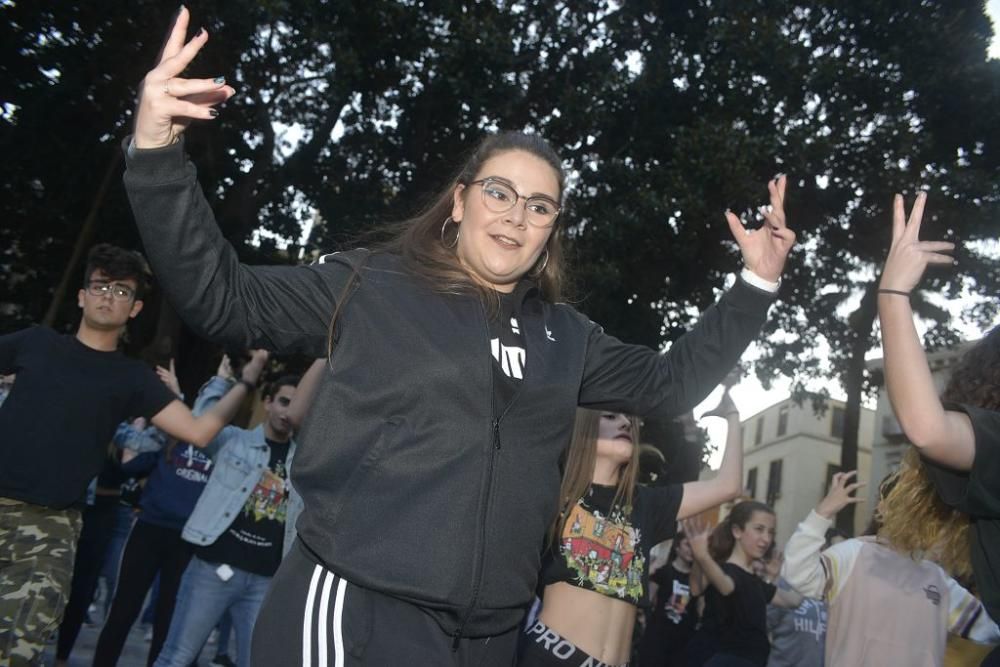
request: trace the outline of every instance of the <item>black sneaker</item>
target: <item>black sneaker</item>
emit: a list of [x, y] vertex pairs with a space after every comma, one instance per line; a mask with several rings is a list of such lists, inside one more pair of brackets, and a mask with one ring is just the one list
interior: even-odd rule
[[215, 655], [215, 657], [210, 664], [215, 665], [220, 665], [224, 667], [236, 667], [236, 663], [226, 654]]

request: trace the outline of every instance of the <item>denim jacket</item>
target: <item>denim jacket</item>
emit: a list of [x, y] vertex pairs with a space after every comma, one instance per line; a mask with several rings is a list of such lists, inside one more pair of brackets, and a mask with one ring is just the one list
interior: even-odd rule
[[[210, 442], [205, 451], [214, 461], [213, 471], [191, 515], [185, 524], [182, 534], [184, 540], [199, 546], [211, 544], [229, 527], [248, 499], [269, 462], [270, 455], [262, 424], [250, 430], [228, 425]], [[230, 390], [233, 384], [217, 376], [212, 378], [200, 389], [193, 411], [196, 416], [202, 414]], [[291, 487], [290, 473], [286, 481], [289, 491], [283, 549], [283, 555], [289, 549], [295, 537], [295, 522], [302, 509], [302, 501]], [[290, 472], [297, 445], [292, 439], [287, 460], [287, 468]]]

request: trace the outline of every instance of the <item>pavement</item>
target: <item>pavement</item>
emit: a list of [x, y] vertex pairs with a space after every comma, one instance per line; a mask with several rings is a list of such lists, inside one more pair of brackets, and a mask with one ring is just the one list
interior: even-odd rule
[[[117, 667], [146, 667], [149, 644], [145, 639], [146, 632], [149, 627], [135, 623], [131, 629]], [[91, 667], [95, 648], [103, 623], [88, 624], [84, 623], [68, 662], [68, 667]], [[215, 645], [210, 638], [210, 643], [204, 648], [197, 664], [203, 667], [210, 667], [212, 658], [216, 655]], [[53, 639], [44, 652], [43, 664], [47, 667], [53, 665], [55, 660], [55, 644]], [[235, 636], [230, 641], [229, 655], [235, 658]], [[100, 617], [100, 612], [92, 615], [95, 619]]]

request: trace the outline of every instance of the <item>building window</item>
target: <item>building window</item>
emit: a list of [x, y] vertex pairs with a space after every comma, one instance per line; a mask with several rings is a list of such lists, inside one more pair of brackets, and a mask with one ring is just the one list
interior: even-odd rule
[[746, 494], [752, 499], [756, 499], [757, 475], [757, 468], [755, 467], [748, 471], [746, 487]]
[[781, 493], [782, 460], [778, 459], [770, 462], [769, 469], [769, 473], [767, 487], [767, 503], [773, 506], [776, 500], [780, 497]]
[[762, 442], [763, 428], [763, 424], [764, 420], [762, 416], [757, 420], [756, 424], [754, 440], [754, 444], [758, 445]]
[[824, 496], [829, 492], [832, 482], [832, 477], [841, 471], [841, 466], [834, 464], [827, 464], [825, 485], [824, 486]]
[[835, 438], [843, 438], [844, 434], [844, 430], [845, 412], [844, 408], [838, 407], [834, 407], [832, 411], [831, 428], [831, 436]]
[[780, 407], [778, 416], [777, 435], [779, 437], [786, 435], [787, 430], [789, 411], [789, 407], [787, 404]]

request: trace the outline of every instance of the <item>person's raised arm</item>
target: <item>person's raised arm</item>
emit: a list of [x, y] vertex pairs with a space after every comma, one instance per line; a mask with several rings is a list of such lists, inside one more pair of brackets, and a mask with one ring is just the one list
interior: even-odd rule
[[204, 412], [196, 416], [179, 400], [173, 401], [158, 413], [152, 417], [152, 423], [165, 432], [179, 440], [190, 443], [198, 447], [207, 447], [215, 437], [234, 417], [240, 405], [256, 385], [268, 358], [267, 351], [255, 350], [250, 361], [244, 365], [240, 381], [231, 388]]
[[689, 586], [692, 597], [698, 597], [704, 594], [707, 582], [700, 565], [697, 560], [693, 560], [689, 577]]
[[721, 567], [712, 557], [709, 551], [708, 542], [711, 529], [706, 522], [696, 518], [690, 518], [682, 522], [685, 535], [689, 541], [694, 559], [700, 568], [703, 577], [724, 596], [730, 595], [735, 589], [735, 584], [732, 578], [727, 575]]
[[766, 224], [758, 230], [748, 231], [733, 213], [726, 211], [727, 222], [742, 253], [745, 269], [732, 288], [703, 313], [698, 323], [674, 343], [666, 354], [658, 354], [644, 346], [624, 344], [592, 323], [578, 405], [595, 409], [607, 409], [640, 415], [673, 416], [690, 410], [708, 395], [734, 366], [746, 348], [757, 336], [778, 288], [777, 284], [796, 235], [786, 227], [784, 204], [786, 178], [782, 176], [769, 182], [770, 207], [762, 209]]
[[914, 323], [910, 295], [929, 264], [953, 264], [951, 253], [955, 245], [948, 242], [919, 241], [919, 234], [927, 193], [919, 193], [907, 221], [902, 195], [895, 195], [893, 215], [892, 242], [879, 285], [878, 304], [883, 346], [886, 389], [895, 414], [906, 436], [927, 458], [959, 470], [970, 470], [975, 454], [975, 438], [971, 422], [963, 412], [945, 410], [940, 400]]
[[716, 476], [710, 480], [696, 481], [683, 484], [683, 494], [677, 519], [684, 519], [702, 512], [739, 496], [742, 490], [742, 471], [743, 452], [739, 413], [731, 397], [727, 388], [722, 395], [719, 405], [704, 414], [703, 417], [719, 417], [726, 420], [728, 429], [724, 455]]
[[784, 555], [780, 550], [776, 550], [769, 560], [765, 563], [765, 574], [764, 581], [775, 586], [775, 591], [769, 603], [774, 606], [786, 609], [794, 609], [801, 605], [804, 598], [801, 594], [794, 590], [790, 589], [784, 589], [779, 586], [779, 579], [784, 560]]
[[198, 182], [195, 168], [185, 156], [182, 134], [192, 120], [209, 120], [217, 116], [215, 107], [236, 92], [222, 79], [187, 79], [181, 75], [209, 39], [204, 28], [186, 41], [190, 13], [182, 7], [169, 33], [158, 62], [142, 81], [135, 117], [134, 135], [126, 152], [125, 185], [148, 259], [171, 304], [193, 331], [212, 340], [242, 347], [306, 353], [316, 358], [325, 352], [328, 329], [336, 301], [343, 297], [355, 274], [354, 262], [345, 254], [325, 263], [304, 267], [250, 267], [241, 264], [234, 249], [223, 237]]
[[295, 430], [299, 429], [313, 401], [317, 389], [327, 364], [327, 358], [319, 358], [314, 361], [298, 383], [295, 393], [287, 411], [286, 415]]
[[[821, 555], [826, 533], [838, 512], [849, 504], [861, 502], [862, 498], [853, 495], [864, 483], [851, 481], [856, 475], [856, 471], [833, 474], [829, 492], [799, 525], [789, 540], [784, 552], [785, 559], [781, 574], [791, 587], [805, 596], [820, 599], [826, 596], [829, 601], [843, 583], [850, 569], [847, 564], [836, 572], [830, 573], [824, 568]], [[836, 581], [831, 581], [828, 577], [836, 577]]]

